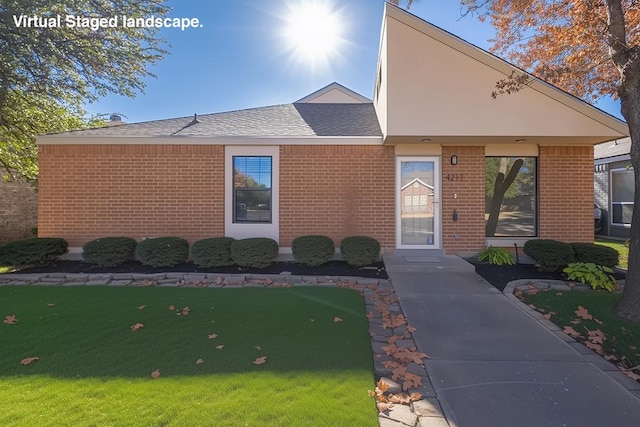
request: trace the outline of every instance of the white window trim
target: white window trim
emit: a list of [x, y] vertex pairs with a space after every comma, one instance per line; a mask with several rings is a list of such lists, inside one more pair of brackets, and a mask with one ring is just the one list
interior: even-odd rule
[[[225, 224], [225, 236], [232, 237], [238, 239], [257, 237], [267, 237], [279, 242], [279, 146], [225, 146], [225, 204], [224, 208]], [[233, 223], [233, 156], [268, 156], [272, 158], [272, 176], [271, 199], [272, 219], [271, 223]]]
[[613, 202], [613, 176], [614, 172], [626, 172], [633, 173], [633, 168], [616, 168], [614, 169], [610, 169], [609, 174], [609, 210], [610, 214], [608, 216], [610, 225], [620, 228], [620, 227], [629, 228], [631, 227], [631, 224], [613, 222], [613, 204], [624, 205], [633, 205], [633, 202]]

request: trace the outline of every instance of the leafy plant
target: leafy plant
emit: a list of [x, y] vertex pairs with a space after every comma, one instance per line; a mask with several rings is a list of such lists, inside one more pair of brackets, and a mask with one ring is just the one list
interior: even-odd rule
[[617, 284], [615, 278], [611, 275], [612, 271], [610, 267], [597, 265], [593, 263], [575, 262], [569, 264], [563, 271], [569, 280], [577, 280], [584, 284], [589, 284], [592, 289], [605, 289], [611, 292], [616, 288]]
[[556, 271], [560, 268], [569, 264], [575, 262], [574, 251], [570, 244], [554, 240], [535, 239], [525, 242], [524, 249], [525, 254], [533, 258], [539, 266], [541, 271]]
[[150, 265], [156, 267], [170, 267], [187, 261], [189, 253], [189, 243], [184, 239], [176, 237], [161, 237], [159, 238], [153, 238], [141, 241], [137, 244], [135, 252], [136, 258], [145, 265]]
[[345, 238], [341, 241], [340, 248], [342, 256], [347, 263], [355, 267], [359, 267], [371, 264], [378, 261], [380, 254], [380, 244], [376, 239], [365, 236], [351, 236]]
[[0, 248], [0, 265], [8, 265], [17, 267], [38, 266], [44, 266], [52, 263], [67, 252], [68, 244], [63, 238], [38, 238], [36, 237], [7, 243]]
[[205, 238], [194, 242], [191, 248], [191, 258], [194, 263], [203, 267], [219, 267], [233, 265], [234, 263], [231, 253], [231, 244], [236, 240], [230, 237]]
[[231, 247], [231, 253], [233, 261], [240, 266], [263, 268], [268, 266], [276, 259], [278, 252], [278, 244], [275, 240], [268, 238], [247, 238], [232, 242]]
[[620, 260], [618, 251], [610, 247], [605, 246], [592, 243], [571, 243], [575, 256], [575, 262], [593, 263], [599, 265], [610, 267], [614, 267], [618, 265]]
[[294, 257], [298, 262], [311, 266], [319, 266], [331, 260], [335, 254], [335, 247], [332, 239], [326, 236], [316, 235], [300, 236], [292, 241], [292, 250]]
[[83, 247], [83, 258], [86, 262], [95, 264], [106, 267], [116, 266], [126, 262], [135, 260], [135, 251], [137, 243], [134, 239], [127, 237], [105, 237], [88, 242]]
[[506, 250], [502, 248], [498, 248], [491, 246], [485, 249], [479, 254], [478, 259], [481, 261], [486, 261], [493, 265], [514, 265], [515, 261], [512, 254]]

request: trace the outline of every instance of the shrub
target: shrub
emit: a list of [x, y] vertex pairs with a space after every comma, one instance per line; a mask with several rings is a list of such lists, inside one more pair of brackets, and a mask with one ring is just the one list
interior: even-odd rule
[[292, 241], [292, 250], [295, 260], [301, 263], [312, 267], [321, 265], [333, 259], [335, 252], [334, 244], [331, 238], [319, 235], [300, 236]]
[[248, 238], [235, 241], [231, 243], [231, 253], [233, 261], [240, 266], [263, 268], [269, 266], [276, 258], [278, 254], [278, 245], [275, 240], [268, 238]]
[[86, 262], [95, 264], [106, 267], [112, 267], [126, 262], [135, 260], [135, 251], [137, 243], [134, 239], [127, 237], [105, 237], [88, 242], [83, 247], [83, 258]]
[[561, 267], [565, 266], [575, 261], [573, 248], [568, 244], [563, 242], [552, 240], [542, 240], [530, 240], [525, 243], [524, 248], [524, 253], [533, 258], [539, 266], [541, 271], [556, 271]]
[[593, 263], [597, 265], [605, 266], [613, 268], [619, 264], [619, 253], [613, 248], [592, 243], [571, 243], [572, 249], [573, 247], [576, 262], [589, 263]]
[[341, 242], [340, 249], [344, 260], [349, 264], [355, 267], [359, 267], [371, 264], [378, 261], [380, 253], [380, 244], [376, 239], [364, 236], [352, 236], [344, 238]]
[[575, 262], [576, 263], [571, 263], [565, 268], [563, 270], [569, 280], [577, 280], [584, 284], [589, 284], [592, 289], [605, 289], [611, 292], [618, 286], [614, 277], [607, 273], [612, 273], [611, 268], [604, 266], [597, 265], [593, 263]]
[[487, 261], [493, 265], [514, 265], [515, 261], [512, 254], [506, 250], [502, 248], [497, 248], [490, 246], [482, 251], [477, 258], [481, 261]]
[[0, 251], [0, 265], [8, 265], [17, 267], [21, 267], [34, 266], [32, 267], [44, 266], [52, 263], [67, 252], [68, 244], [63, 238], [38, 238], [36, 237], [23, 240], [16, 241], [3, 245]]
[[156, 267], [170, 267], [187, 261], [189, 254], [189, 243], [184, 239], [176, 237], [162, 237], [143, 240], [137, 244], [135, 251], [136, 258], [144, 264]]
[[231, 244], [236, 240], [229, 237], [206, 238], [195, 242], [194, 242], [191, 248], [191, 258], [194, 263], [202, 267], [219, 267], [233, 265], [234, 263], [231, 254]]

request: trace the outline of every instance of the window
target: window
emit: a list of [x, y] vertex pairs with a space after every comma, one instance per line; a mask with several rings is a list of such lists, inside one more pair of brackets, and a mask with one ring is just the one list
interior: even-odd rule
[[611, 220], [612, 224], [630, 226], [631, 222], [632, 213], [634, 205], [634, 194], [635, 190], [633, 169], [615, 169], [611, 171]]
[[537, 233], [537, 178], [536, 174], [537, 164], [535, 157], [486, 157], [485, 162], [485, 203], [486, 237], [535, 237]]
[[271, 223], [272, 219], [272, 157], [268, 156], [233, 156], [233, 223]]

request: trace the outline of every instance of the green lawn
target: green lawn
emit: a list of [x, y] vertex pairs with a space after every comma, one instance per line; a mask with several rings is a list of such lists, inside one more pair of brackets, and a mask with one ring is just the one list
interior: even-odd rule
[[[321, 426], [377, 426], [377, 409], [366, 391], [374, 386], [370, 340], [362, 297], [356, 291], [335, 288], [221, 289], [72, 287], [0, 287], [0, 317], [15, 315], [19, 322], [0, 326], [0, 426], [108, 425]], [[40, 357], [25, 367], [20, 362], [26, 357]], [[264, 365], [253, 364], [259, 357], [267, 357]], [[134, 333], [130, 327], [138, 323], [145, 325]], [[151, 373], [158, 370], [160, 378], [152, 379]], [[181, 313], [188, 306], [188, 314]]]
[[[615, 363], [620, 362], [623, 356], [627, 359], [625, 367], [632, 367], [640, 364], [640, 324], [618, 318], [613, 313], [614, 307], [620, 298], [620, 294], [601, 291], [574, 291], [566, 292], [546, 291], [531, 295], [525, 295], [525, 303], [535, 305], [542, 313], [554, 312], [549, 319], [562, 328], [566, 326], [572, 327], [576, 332], [582, 335], [576, 339], [584, 342], [588, 336], [589, 332], [600, 330], [604, 335], [605, 339], [602, 344], [605, 354], [615, 355], [618, 360], [611, 360]], [[579, 306], [583, 306], [594, 319], [582, 319], [575, 312]]]
[[599, 238], [595, 242], [596, 244], [610, 247], [618, 251], [620, 256], [619, 261], [620, 261], [618, 267], [627, 270], [628, 266], [629, 248], [623, 244], [624, 242], [614, 240], [610, 240]]

